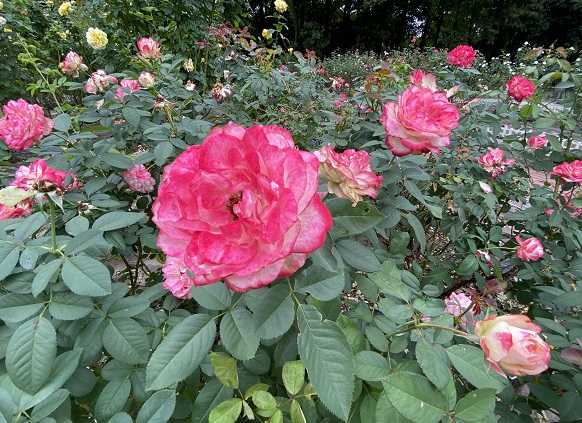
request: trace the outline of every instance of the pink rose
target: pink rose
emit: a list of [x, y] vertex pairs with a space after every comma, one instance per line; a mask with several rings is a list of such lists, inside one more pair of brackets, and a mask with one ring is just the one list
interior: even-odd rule
[[32, 199], [25, 199], [12, 207], [4, 205], [0, 203], [0, 220], [12, 219], [27, 216], [31, 213], [32, 203]]
[[16, 150], [26, 150], [34, 143], [39, 141], [42, 137], [50, 134], [55, 123], [50, 119], [44, 116], [44, 112], [42, 108], [35, 104], [30, 104], [23, 99], [15, 101], [11, 100], [3, 107], [4, 116], [0, 120], [0, 136], [9, 148]]
[[414, 70], [412, 75], [410, 75], [410, 84], [417, 87], [422, 88], [427, 88], [434, 92], [438, 92], [438, 87], [434, 75], [430, 73], [426, 74], [424, 71], [416, 69], [418, 70]]
[[[15, 180], [10, 183], [11, 186], [15, 186], [22, 189], [29, 190], [38, 190], [38, 184], [47, 181], [53, 184], [57, 188], [63, 190], [77, 187], [77, 182], [75, 179], [75, 175], [66, 171], [55, 169], [47, 165], [45, 159], [41, 159], [31, 162], [29, 166], [20, 166], [15, 173]], [[73, 179], [73, 182], [65, 187], [64, 183], [65, 179], [70, 175]]]
[[88, 67], [82, 62], [82, 57], [73, 51], [69, 51], [64, 60], [64, 61], [59, 64], [59, 66], [64, 74], [75, 77], [79, 77], [79, 71], [88, 71]]
[[382, 176], [378, 176], [371, 170], [369, 154], [363, 150], [356, 151], [352, 149], [347, 150], [342, 153], [336, 153], [330, 143], [329, 144], [320, 150], [314, 152], [320, 162], [319, 171], [319, 175], [327, 179], [326, 185], [329, 192], [334, 194], [339, 197], [350, 199], [353, 203], [353, 205], [362, 200], [364, 195], [376, 197], [376, 189], [381, 187]]
[[505, 85], [506, 85], [508, 91], [508, 95], [514, 98], [517, 102], [521, 102], [523, 99], [527, 99], [534, 94], [535, 87], [533, 83], [527, 79], [521, 76], [517, 75], [511, 78]]
[[148, 88], [153, 87], [155, 83], [155, 76], [148, 72], [142, 72], [139, 77], [138, 79], [139, 85], [140, 83], [143, 87]]
[[84, 87], [86, 91], [92, 94], [96, 94], [98, 90], [99, 91], [103, 91], [111, 83], [117, 83], [118, 79], [111, 75], [106, 74], [103, 70], [98, 70], [93, 72]]
[[150, 192], [154, 190], [155, 181], [148, 170], [147, 170], [143, 164], [138, 164], [134, 166], [134, 167], [123, 172], [123, 176], [125, 180], [128, 184], [131, 190], [138, 192], [145, 193]]
[[171, 256], [166, 256], [166, 262], [162, 270], [164, 277], [163, 287], [171, 292], [175, 297], [183, 299], [188, 299], [192, 298], [190, 291], [194, 285], [194, 281], [187, 275], [188, 269], [184, 263], [183, 259]]
[[153, 40], [151, 37], [147, 38], [143, 37], [137, 42], [138, 54], [142, 57], [147, 59], [152, 58], [156, 58], [162, 56], [162, 54], [159, 50], [159, 43]]
[[127, 79], [123, 79], [120, 83], [120, 85], [118, 88], [116, 92], [116, 96], [123, 101], [124, 98], [127, 93], [124, 89], [124, 88], [128, 89], [130, 93], [136, 91], [140, 89], [138, 81], [134, 80]]
[[537, 136], [533, 136], [528, 139], [528, 144], [531, 150], [534, 151], [539, 148], [543, 148], [547, 143], [547, 139], [545, 136], [539, 135]]
[[461, 68], [466, 68], [470, 67], [474, 60], [476, 55], [475, 51], [471, 46], [465, 45], [459, 45], [448, 54], [448, 60], [451, 65], [460, 67]]
[[537, 261], [543, 256], [544, 250], [542, 245], [537, 238], [530, 238], [522, 241], [521, 237], [517, 236], [516, 240], [520, 246], [517, 249], [517, 254], [519, 258], [525, 261]]
[[431, 151], [439, 155], [439, 148], [450, 145], [450, 132], [458, 125], [459, 113], [455, 106], [449, 103], [445, 94], [434, 92], [430, 89], [413, 86], [405, 90], [398, 98], [398, 102], [389, 102], [384, 105], [383, 113], [380, 117], [382, 124], [387, 132], [386, 143], [394, 155], [399, 156], [410, 154], [421, 154]]
[[478, 161], [484, 168], [487, 172], [491, 173], [491, 178], [496, 179], [500, 175], [505, 172], [507, 166], [515, 164], [515, 160], [511, 159], [503, 160], [504, 154], [505, 154], [503, 150], [499, 148], [495, 148], [489, 152], [479, 158]]
[[578, 183], [582, 182], [582, 160], [576, 160], [570, 163], [566, 162], [556, 166], [553, 169], [550, 173], [561, 177], [564, 181], [569, 182], [576, 182]]
[[313, 153], [297, 150], [289, 132], [276, 126], [254, 126], [248, 129], [230, 122], [224, 127], [215, 127], [200, 145], [190, 146], [170, 165], [165, 168], [157, 199], [153, 206], [153, 221], [160, 229], [158, 244], [165, 254], [175, 257], [183, 257], [185, 264], [193, 275], [193, 285], [200, 286], [223, 280], [229, 288], [239, 292], [268, 285], [277, 278], [289, 276], [304, 264], [308, 254], [321, 246], [332, 224], [331, 215], [317, 194], [319, 161]]
[[502, 316], [490, 315], [487, 319], [478, 321], [475, 326], [475, 333], [480, 337], [480, 344], [487, 358], [492, 364], [496, 371], [501, 372], [500, 366], [507, 372], [515, 376], [534, 375], [539, 374], [548, 368], [547, 364], [550, 359], [550, 348], [541, 338], [538, 334], [541, 330], [539, 326], [533, 323], [526, 315], [506, 315]]
[[[444, 311], [450, 314], [455, 317], [458, 317], [462, 315], [461, 320], [461, 326], [465, 329], [468, 322], [467, 315], [474, 317], [476, 311], [472, 301], [470, 297], [463, 293], [452, 293], [449, 298], [445, 302], [446, 306]], [[463, 314], [469, 307], [473, 307], [467, 313]]]

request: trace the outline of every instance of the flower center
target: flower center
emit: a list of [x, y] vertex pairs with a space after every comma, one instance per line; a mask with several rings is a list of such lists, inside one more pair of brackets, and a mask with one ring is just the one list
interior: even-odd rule
[[232, 195], [231, 196], [226, 203], [226, 207], [230, 212], [232, 216], [233, 221], [239, 220], [238, 219], [238, 215], [234, 212], [233, 208], [235, 204], [239, 203], [242, 198], [242, 191], [239, 192]]

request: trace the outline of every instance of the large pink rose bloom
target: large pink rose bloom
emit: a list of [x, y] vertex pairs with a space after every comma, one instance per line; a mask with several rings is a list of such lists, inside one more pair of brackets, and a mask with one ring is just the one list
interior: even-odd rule
[[542, 245], [537, 238], [530, 238], [523, 241], [518, 235], [515, 240], [518, 242], [519, 246], [517, 250], [517, 256], [521, 259], [525, 261], [537, 261], [543, 256], [544, 250]]
[[170, 165], [165, 169], [153, 209], [153, 220], [160, 229], [158, 245], [169, 256], [182, 258], [194, 277], [192, 282], [197, 286], [213, 283], [222, 280], [234, 291], [243, 292], [270, 284], [277, 278], [289, 276], [304, 264], [308, 254], [321, 246], [332, 223], [331, 215], [317, 194], [319, 161], [314, 154], [297, 150], [289, 132], [276, 126], [254, 126], [247, 129], [231, 122], [222, 128], [214, 128], [201, 145], [190, 146]]
[[462, 68], [469, 68], [475, 59], [476, 52], [471, 46], [465, 45], [459, 45], [449, 53], [447, 58], [450, 64]]
[[[78, 183], [75, 179], [75, 175], [66, 171], [55, 169], [47, 165], [45, 159], [42, 158], [30, 163], [29, 166], [20, 166], [15, 173], [15, 180], [10, 183], [11, 186], [15, 186], [22, 189], [29, 190], [37, 190], [37, 184], [43, 181], [48, 181], [55, 185], [59, 189], [63, 190], [76, 187]], [[71, 175], [73, 182], [65, 187], [64, 182], [68, 175]]]
[[371, 169], [369, 154], [363, 150], [356, 151], [352, 149], [347, 150], [341, 153], [336, 153], [331, 145], [329, 144], [320, 150], [314, 152], [320, 162], [319, 175], [327, 179], [326, 185], [329, 192], [339, 197], [350, 199], [354, 205], [359, 201], [363, 200], [363, 196], [368, 195], [374, 197], [376, 196], [376, 188], [380, 188], [382, 177], [375, 174]]
[[576, 160], [570, 163], [565, 162], [561, 164], [554, 167], [550, 173], [557, 176], [561, 177], [564, 181], [569, 182], [573, 182], [582, 183], [582, 160]]
[[521, 101], [530, 97], [534, 94], [535, 87], [533, 83], [527, 79], [521, 76], [517, 75], [511, 78], [505, 85], [506, 85], [508, 91], [508, 95], [514, 98], [517, 102], [521, 102]]
[[45, 117], [42, 108], [35, 104], [30, 104], [22, 98], [16, 101], [10, 100], [3, 108], [4, 115], [0, 120], [0, 138], [2, 138], [9, 148], [16, 150], [26, 150], [34, 143], [39, 141], [42, 137], [50, 134], [55, 123], [50, 119]]
[[449, 103], [445, 94], [434, 92], [430, 89], [413, 86], [405, 90], [398, 98], [398, 102], [389, 102], [384, 105], [383, 113], [380, 117], [382, 124], [387, 132], [386, 143], [394, 155], [401, 156], [412, 154], [420, 154], [432, 151], [439, 155], [439, 148], [450, 145], [450, 132], [458, 125], [459, 113], [455, 106]]
[[151, 37], [147, 38], [143, 37], [137, 43], [138, 50], [138, 54], [144, 58], [156, 58], [162, 56], [162, 54], [159, 50], [159, 43], [152, 39]]
[[487, 319], [477, 322], [475, 326], [475, 333], [479, 336], [481, 345], [486, 357], [492, 364], [496, 371], [501, 372], [499, 365], [507, 372], [515, 376], [534, 375], [539, 374], [548, 368], [547, 364], [550, 358], [550, 348], [541, 338], [538, 334], [541, 330], [539, 326], [533, 323], [526, 315], [506, 315], [502, 316], [490, 315]]

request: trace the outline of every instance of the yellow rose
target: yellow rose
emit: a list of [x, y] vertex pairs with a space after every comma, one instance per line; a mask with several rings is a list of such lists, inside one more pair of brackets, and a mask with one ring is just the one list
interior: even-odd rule
[[64, 32], [57, 32], [57, 33], [61, 39], [66, 40], [67, 38], [67, 34]]
[[1, 26], [5, 24], [6, 24], [7, 21], [6, 18], [5, 18], [1, 16], [0, 17], [0, 26]]
[[282, 13], [286, 11], [288, 7], [287, 3], [283, 0], [275, 0], [274, 3], [275, 7], [278, 12]]
[[262, 37], [266, 39], [267, 39], [267, 40], [272, 38], [272, 34], [266, 29], [263, 29], [262, 33]]
[[59, 6], [58, 11], [59, 15], [64, 16], [68, 14], [71, 7], [71, 2], [64, 2]]
[[97, 28], [90, 27], [86, 33], [86, 38], [89, 45], [95, 49], [99, 50], [104, 49], [108, 42], [107, 35], [105, 32]]

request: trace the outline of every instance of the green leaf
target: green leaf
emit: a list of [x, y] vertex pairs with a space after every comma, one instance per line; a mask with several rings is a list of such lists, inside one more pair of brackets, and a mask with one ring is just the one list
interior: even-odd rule
[[125, 212], [118, 211], [105, 214], [97, 219], [94, 223], [92, 227], [94, 229], [99, 229], [102, 231], [109, 231], [118, 229], [130, 226], [137, 223], [142, 220], [145, 215], [143, 213], [129, 212]]
[[283, 417], [282, 411], [279, 409], [277, 409], [273, 415], [269, 418], [268, 423], [283, 423], [284, 420]]
[[457, 273], [462, 276], [471, 276], [474, 272], [478, 270], [479, 266], [477, 258], [473, 255], [469, 255], [462, 261], [458, 268]]
[[412, 228], [414, 232], [415, 236], [420, 248], [420, 252], [423, 254], [425, 250], [426, 244], [426, 237], [425, 230], [423, 226], [416, 216], [412, 214], [406, 214], [406, 218], [408, 222]]
[[405, 417], [416, 423], [438, 423], [447, 411], [447, 403], [444, 395], [440, 392], [423, 376], [413, 373], [403, 373], [393, 373], [382, 380], [384, 387], [384, 393], [397, 411]]
[[216, 326], [214, 321], [210, 316], [202, 314], [189, 316], [174, 327], [152, 354], [146, 369], [146, 378], [147, 390], [159, 390], [170, 386], [186, 378], [195, 371], [211, 349], [216, 335]]
[[131, 381], [127, 378], [110, 380], [100, 393], [95, 405], [95, 415], [98, 421], [106, 421], [114, 415], [122, 410], [129, 397], [131, 389]]
[[335, 198], [325, 202], [333, 218], [334, 227], [338, 226], [346, 230], [348, 234], [356, 234], [364, 232], [377, 224], [387, 217], [382, 214], [376, 208], [366, 202], [359, 202], [353, 207], [350, 200], [342, 198]]
[[142, 326], [134, 320], [130, 318], [111, 318], [103, 334], [103, 345], [112, 356], [123, 363], [136, 364], [146, 363], [148, 359], [150, 347], [149, 341], [146, 333]]
[[336, 323], [329, 321], [321, 322], [321, 314], [312, 306], [301, 305], [297, 312], [297, 319], [300, 332], [298, 339], [298, 347], [301, 358], [307, 370], [310, 381], [323, 403], [331, 412], [344, 421], [348, 421], [352, 398], [352, 394], [354, 387], [354, 372], [352, 351], [344, 333]]
[[253, 402], [260, 411], [258, 414], [267, 416], [271, 415], [275, 410], [277, 406], [277, 402], [273, 395], [265, 390], [258, 390], [253, 393], [252, 398]]
[[229, 308], [231, 303], [232, 293], [223, 282], [211, 284], [192, 288], [191, 291], [192, 296], [201, 306], [210, 310], [216, 310], [220, 311]]
[[238, 388], [239, 384], [236, 360], [234, 358], [222, 356], [212, 352], [211, 351], [210, 358], [211, 365], [216, 377], [219, 379], [222, 384], [230, 388], [234, 389]]
[[31, 394], [37, 393], [49, 377], [55, 358], [57, 346], [56, 332], [52, 324], [43, 317], [39, 317], [22, 324], [14, 333], [9, 341], [6, 356], [6, 367], [11, 379], [17, 387]]
[[128, 317], [132, 317], [144, 311], [149, 308], [150, 302], [146, 297], [138, 296], [131, 296], [122, 298], [116, 301], [109, 307], [107, 311], [107, 315], [111, 318]]
[[71, 125], [71, 116], [66, 113], [62, 113], [51, 119], [54, 123], [54, 128], [52, 128], [56, 131], [62, 132], [66, 132], [70, 129]]
[[49, 282], [53, 276], [59, 269], [63, 262], [63, 258], [59, 258], [50, 262], [46, 264], [42, 264], [35, 269], [36, 274], [33, 280], [31, 287], [32, 293], [35, 297], [39, 295], [47, 286]]
[[21, 222], [19, 226], [15, 229], [14, 233], [14, 237], [18, 240], [22, 241], [29, 237], [35, 233], [44, 226], [47, 221], [48, 217], [43, 213], [39, 212], [31, 215]]
[[18, 262], [19, 258], [20, 250], [18, 245], [9, 244], [5, 244], [0, 246], [0, 281], [4, 279], [11, 274]]
[[123, 154], [117, 153], [105, 153], [101, 155], [101, 159], [106, 163], [113, 167], [124, 170], [134, 167], [134, 163], [130, 158]]
[[340, 314], [336, 320], [336, 322], [344, 332], [349, 343], [352, 349], [353, 354], [355, 354], [366, 349], [366, 342], [364, 336], [362, 332], [357, 326], [354, 322], [344, 315]]
[[135, 128], [139, 127], [140, 119], [140, 115], [136, 109], [132, 107], [124, 107], [122, 110], [122, 114], [127, 123], [131, 126]]
[[297, 400], [293, 399], [293, 400], [290, 407], [290, 414], [292, 423], [306, 423], [306, 420], [302, 410]]
[[411, 290], [401, 279], [401, 274], [394, 261], [389, 259], [382, 263], [381, 271], [369, 274], [368, 277], [380, 288], [381, 292], [394, 296], [408, 302], [411, 295]]
[[495, 389], [488, 388], [484, 388], [470, 392], [460, 400], [455, 411], [455, 418], [457, 418], [467, 422], [481, 422], [494, 413], [496, 399], [495, 396]]
[[77, 295], [82, 295], [98, 297], [103, 296], [111, 292], [111, 278], [108, 270], [106, 266], [100, 262], [86, 255], [78, 255], [80, 256], [66, 257], [62, 269], [61, 276], [66, 286]]
[[[67, 222], [65, 226], [66, 232], [72, 236], [76, 236], [85, 231], [89, 230], [89, 223], [88, 219], [82, 216], [77, 216]], [[98, 180], [102, 181], [104, 186], [105, 180], [106, 179], [103, 178], [99, 179], [92, 179], [87, 182], [84, 187], [85, 192], [87, 195], [91, 195], [87, 191], [88, 184], [95, 185], [90, 183], [93, 181]]]
[[[13, 421], [14, 412], [15, 406], [13, 401], [9, 393], [4, 389], [0, 387], [0, 422], [11, 422]], [[4, 420], [2, 421], [2, 417]]]
[[439, 347], [432, 345], [422, 337], [417, 341], [415, 351], [417, 360], [424, 373], [433, 384], [442, 392], [447, 386], [451, 377], [451, 372], [445, 355], [441, 353]]
[[136, 423], [164, 423], [170, 420], [175, 408], [176, 402], [176, 393], [172, 390], [162, 390], [157, 392], [156, 392], [144, 403], [137, 416]]
[[115, 414], [108, 420], [108, 422], [106, 423], [133, 423], [133, 420], [130, 415], [124, 412], [119, 412]]
[[220, 324], [220, 333], [223, 344], [232, 356], [240, 360], [248, 360], [254, 357], [260, 343], [260, 339], [255, 332], [252, 314], [247, 309], [241, 308], [235, 308], [224, 315]]
[[447, 354], [453, 365], [462, 376], [473, 385], [478, 388], [491, 388], [498, 392], [505, 388], [507, 383], [506, 378], [496, 373], [489, 364], [485, 363], [485, 358], [483, 353], [479, 348], [467, 345], [454, 345], [446, 349]]
[[354, 363], [355, 375], [361, 379], [367, 381], [379, 381], [390, 374], [390, 370], [387, 359], [375, 351], [362, 351], [354, 355]]
[[66, 255], [71, 255], [76, 254], [94, 245], [103, 239], [101, 230], [95, 229], [91, 229], [77, 235], [70, 241], [68, 243], [64, 251]]
[[539, 129], [545, 129], [550, 128], [554, 125], [555, 121], [555, 119], [550, 117], [543, 117], [536, 119], [533, 124], [533, 127]]
[[336, 247], [343, 259], [351, 266], [358, 270], [366, 272], [376, 272], [381, 270], [381, 266], [380, 263], [372, 251], [360, 243], [350, 239], [343, 239], [336, 244]]
[[86, 316], [93, 311], [93, 301], [88, 297], [78, 296], [69, 292], [59, 292], [54, 294], [49, 305], [49, 312], [54, 317], [61, 320], [76, 320]]
[[257, 335], [262, 339], [271, 339], [282, 335], [289, 330], [294, 320], [294, 304], [289, 291], [288, 287], [283, 284], [280, 284], [268, 289], [265, 289], [260, 301], [260, 306], [255, 310], [253, 315], [255, 328]]
[[295, 361], [291, 361], [287, 362], [283, 365], [282, 373], [282, 377], [284, 385], [288, 392], [292, 395], [296, 395], [300, 391], [303, 386], [305, 378], [305, 368], [303, 364], [300, 360]]
[[233, 390], [222, 385], [218, 379], [213, 379], [206, 383], [197, 396], [194, 402], [191, 423], [204, 423], [208, 422], [208, 417], [212, 409], [213, 409], [220, 403], [227, 399], [232, 397], [233, 393]]
[[209, 416], [208, 423], [234, 423], [237, 421], [242, 409], [242, 400], [239, 398], [231, 398], [221, 403], [216, 407], [212, 410]]
[[45, 300], [41, 298], [35, 298], [30, 295], [26, 295], [14, 293], [11, 293], [0, 296], [0, 318], [6, 322], [20, 322], [38, 313], [44, 306]]
[[376, 408], [375, 418], [377, 423], [410, 423], [411, 421], [398, 412], [387, 397], [385, 392], [382, 392], [378, 400]]
[[161, 166], [165, 165], [169, 157], [173, 154], [174, 150], [174, 146], [168, 141], [157, 144], [154, 150], [154, 155], [156, 159], [156, 165]]
[[69, 391], [65, 389], [59, 389], [35, 406], [32, 411], [31, 416], [30, 423], [35, 423], [39, 422], [50, 415], [54, 411], [67, 399], [69, 398]]
[[442, 217], [442, 208], [437, 206], [432, 205], [427, 203], [422, 193], [416, 184], [412, 181], [408, 179], [404, 179], [404, 185], [408, 192], [413, 196], [421, 203], [426, 206], [433, 216], [439, 219], [443, 218]]
[[330, 301], [340, 295], [345, 286], [345, 277], [343, 272], [331, 272], [319, 266], [314, 264], [298, 273], [295, 282], [295, 291], [302, 293], [308, 293], [320, 301]]

